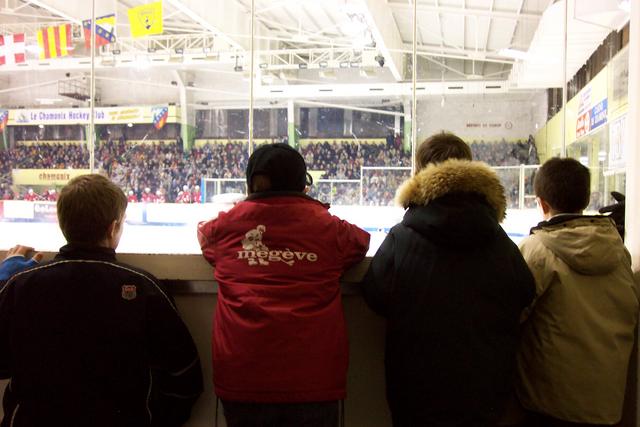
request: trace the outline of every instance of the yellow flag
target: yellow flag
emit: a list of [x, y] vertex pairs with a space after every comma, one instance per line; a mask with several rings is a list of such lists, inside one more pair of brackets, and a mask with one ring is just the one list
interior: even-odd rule
[[128, 10], [128, 16], [130, 24], [131, 34], [134, 37], [141, 37], [163, 33], [163, 24], [162, 1], [141, 5]]

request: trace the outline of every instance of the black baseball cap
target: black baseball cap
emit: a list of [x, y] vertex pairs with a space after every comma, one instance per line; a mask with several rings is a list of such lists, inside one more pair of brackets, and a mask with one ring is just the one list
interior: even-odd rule
[[256, 175], [263, 175], [268, 176], [271, 182], [271, 187], [270, 191], [303, 191], [305, 187], [313, 183], [312, 177], [307, 172], [305, 161], [299, 152], [287, 144], [279, 143], [263, 145], [256, 149], [250, 157], [248, 163], [246, 171], [247, 187], [251, 188], [252, 178]]

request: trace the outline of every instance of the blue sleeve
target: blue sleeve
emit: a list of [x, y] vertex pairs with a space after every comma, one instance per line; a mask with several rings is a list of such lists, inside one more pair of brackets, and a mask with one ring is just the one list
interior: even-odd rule
[[5, 259], [1, 265], [0, 263], [0, 281], [6, 281], [13, 275], [34, 266], [39, 263], [31, 258], [28, 259], [23, 256], [12, 256], [12, 257]]

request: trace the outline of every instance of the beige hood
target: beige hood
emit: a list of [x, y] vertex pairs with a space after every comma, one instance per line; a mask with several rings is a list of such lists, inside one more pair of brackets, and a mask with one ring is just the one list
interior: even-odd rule
[[481, 162], [452, 159], [436, 164], [431, 164], [403, 183], [396, 192], [396, 204], [408, 209], [410, 205], [423, 206], [438, 198], [451, 193], [478, 193], [485, 197], [489, 205], [495, 209], [498, 221], [502, 221], [506, 214], [506, 201], [504, 189], [496, 173], [484, 163]]
[[604, 217], [587, 216], [548, 226], [543, 226], [533, 231], [534, 235], [540, 239], [541, 243], [573, 269], [581, 274], [590, 275], [599, 275], [606, 274], [619, 266], [621, 261], [627, 256], [618, 233], [611, 219]]

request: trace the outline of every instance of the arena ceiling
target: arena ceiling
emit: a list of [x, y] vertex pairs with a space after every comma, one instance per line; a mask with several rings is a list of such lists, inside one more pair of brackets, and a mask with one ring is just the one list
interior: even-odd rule
[[[413, 40], [413, 1], [407, 0], [255, 0], [254, 65], [256, 72], [254, 95], [263, 104], [286, 103], [287, 98], [338, 100], [362, 98], [365, 104], [402, 100], [410, 95]], [[97, 99], [100, 105], [116, 105], [184, 102], [184, 93], [189, 104], [200, 107], [208, 105], [246, 105], [249, 92], [251, 53], [251, 0], [163, 0], [164, 34], [132, 39], [126, 11], [147, 2], [140, 0], [96, 0], [95, 16], [116, 13], [116, 42], [99, 48], [95, 62]], [[417, 0], [417, 78], [427, 93], [443, 93], [453, 86], [469, 93], [506, 90], [557, 87], [562, 84], [562, 57], [564, 0]], [[0, 0], [0, 34], [26, 33], [27, 60], [24, 64], [0, 66], [0, 106], [69, 106], [83, 103], [59, 94], [66, 90], [89, 91], [90, 51], [84, 47], [81, 23], [93, 14], [90, 0]], [[617, 29], [629, 19], [620, 0], [566, 0], [569, 17], [567, 75], [573, 75], [611, 30]], [[37, 30], [65, 23], [75, 23], [74, 47], [68, 57], [46, 60], [38, 60]]]

